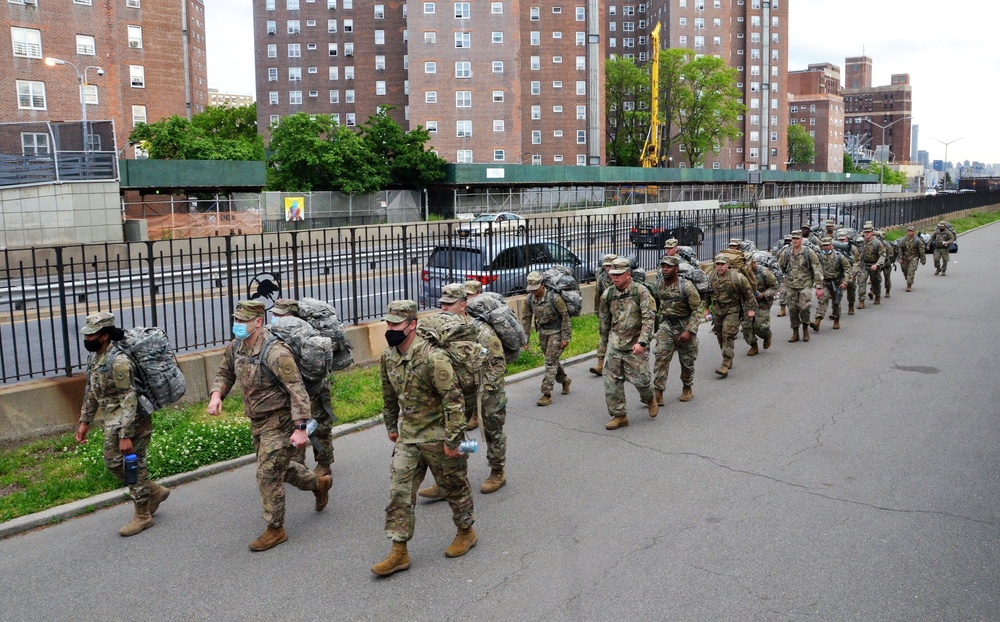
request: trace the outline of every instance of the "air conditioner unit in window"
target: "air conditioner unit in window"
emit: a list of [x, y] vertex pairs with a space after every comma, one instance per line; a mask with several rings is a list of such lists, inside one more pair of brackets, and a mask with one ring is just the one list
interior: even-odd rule
[[128, 44], [130, 48], [140, 48], [141, 44], [139, 41], [135, 40], [129, 40]]
[[24, 0], [24, 4], [30, 6], [37, 6], [38, 2], [38, 0]]

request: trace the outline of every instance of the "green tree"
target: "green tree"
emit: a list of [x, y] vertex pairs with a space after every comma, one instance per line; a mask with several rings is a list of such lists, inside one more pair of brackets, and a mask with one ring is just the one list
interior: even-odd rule
[[[683, 69], [689, 59], [694, 57], [694, 51], [677, 48], [671, 48], [660, 52], [659, 83], [660, 107], [660, 117], [663, 127], [661, 142], [661, 153], [666, 154], [680, 141], [680, 129], [678, 125], [678, 109], [681, 99], [679, 95], [684, 87], [682, 76]], [[662, 166], [669, 166], [670, 162], [669, 158], [664, 158], [660, 161]]]
[[190, 121], [176, 115], [151, 124], [139, 124], [130, 135], [129, 140], [140, 145], [152, 159], [237, 160], [263, 160], [263, 142], [256, 130], [256, 105], [239, 107], [208, 107], [205, 112], [194, 115]]
[[649, 98], [649, 75], [636, 65], [632, 59], [616, 58], [605, 62], [606, 83], [605, 90], [607, 125], [606, 155], [608, 162], [618, 166], [638, 166], [645, 139], [649, 129], [649, 110], [636, 110], [636, 105], [644, 97]]
[[856, 165], [852, 157], [846, 152], [843, 156], [843, 173], [858, 173], [862, 172]]
[[814, 141], [804, 126], [797, 124], [793, 124], [788, 127], [787, 137], [788, 159], [790, 164], [802, 166], [812, 164], [815, 159], [815, 152]]
[[444, 177], [443, 167], [447, 162], [425, 147], [430, 138], [429, 134], [421, 125], [409, 132], [404, 132], [401, 126], [387, 114], [387, 108], [367, 120], [360, 128], [364, 143], [371, 152], [381, 159], [388, 167], [392, 185], [407, 188], [425, 188], [431, 183]]
[[681, 71], [683, 86], [677, 94], [677, 119], [679, 127], [678, 143], [683, 146], [689, 166], [694, 167], [702, 163], [706, 152], [719, 150], [725, 141], [734, 140], [741, 135], [736, 119], [747, 110], [739, 101], [742, 93], [734, 86], [738, 76], [736, 69], [726, 68], [724, 60], [709, 56], [701, 56], [685, 64]]
[[887, 164], [873, 161], [868, 167], [859, 172], [880, 176], [884, 184], [889, 185], [898, 185], [905, 186], [907, 183], [907, 178], [904, 172], [891, 169]]

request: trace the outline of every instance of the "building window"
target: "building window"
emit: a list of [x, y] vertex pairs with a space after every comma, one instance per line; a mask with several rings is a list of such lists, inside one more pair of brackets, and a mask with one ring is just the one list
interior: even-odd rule
[[127, 26], [127, 36], [128, 46], [131, 48], [142, 48], [142, 30], [140, 26], [131, 26]]
[[436, 121], [430, 120], [426, 122], [425, 128], [429, 132], [437, 133], [438, 129], [438, 122]]
[[577, 130], [577, 136], [576, 140], [577, 144], [586, 144], [586, 130]]
[[45, 86], [44, 82], [17, 80], [16, 85], [18, 96], [18, 108], [23, 109], [46, 110]]
[[355, 103], [355, 92], [353, 89], [345, 90], [345, 103], [352, 104], [350, 103]]
[[437, 91], [425, 91], [425, 103], [430, 104], [436, 104], [438, 100], [437, 99]]
[[385, 55], [375, 55], [375, 71], [385, 71]]
[[429, 62], [425, 62], [425, 74], [436, 74], [436, 62], [432, 61], [427, 61]]
[[473, 163], [473, 150], [457, 150], [457, 163], [462, 164], [469, 164]]
[[[36, 58], [42, 58], [41, 37], [40, 31], [32, 29], [12, 27], [11, 33], [13, 48], [13, 56], [17, 57]], [[90, 37], [91, 43], [91, 48], [93, 48], [93, 37]], [[79, 36], [78, 39], [78, 49], [79, 47]], [[89, 54], [93, 54], [92, 50]]]
[[530, 70], [540, 70], [540, 56], [530, 56]]
[[557, 114], [561, 114], [563, 111], [563, 106], [559, 105], [554, 105], [553, 108], [553, 113]]
[[530, 118], [533, 120], [541, 120], [541, 106], [537, 105], [531, 106]]
[[471, 91], [456, 91], [456, 108], [472, 108], [472, 95]]
[[267, 58], [277, 58], [277, 44], [267, 44]]
[[492, 43], [497, 44], [503, 44], [503, 32], [492, 32]]
[[132, 113], [133, 127], [141, 123], [147, 123], [146, 105], [132, 105]]
[[576, 32], [576, 46], [584, 46], [586, 42], [585, 41], [585, 33], [583, 32]]
[[531, 81], [530, 86], [530, 91], [531, 95], [540, 95], [540, 81]]
[[503, 14], [503, 6], [502, 2], [491, 2], [491, 14]]
[[455, 61], [455, 78], [471, 78], [472, 76], [471, 61]]
[[552, 85], [553, 89], [560, 89], [564, 86], [563, 85], [562, 81], [553, 81]]
[[385, 4], [374, 4], [374, 19], [379, 20], [384, 19], [385, 13]]
[[76, 44], [77, 54], [82, 55], [95, 55], [96, 49], [94, 36], [82, 35], [76, 35]]
[[266, 31], [268, 35], [276, 35], [276, 21], [267, 21], [266, 26]]
[[378, 96], [382, 96], [386, 95], [386, 81], [375, 81], [375, 94]]
[[531, 144], [541, 144], [541, 130], [532, 130], [531, 135]]
[[426, 31], [428, 32], [424, 32], [424, 43], [429, 44], [434, 44], [436, 41], [436, 33], [431, 31]]
[[505, 124], [504, 120], [493, 120], [493, 132], [503, 132], [504, 130]]
[[287, 54], [289, 58], [296, 58], [301, 57], [301, 44], [287, 44]]
[[337, 33], [338, 31], [337, 19], [328, 19], [328, 33]]
[[563, 61], [562, 56], [553, 56], [552, 59], [552, 63], [555, 64], [561, 64]]
[[575, 11], [576, 21], [586, 21], [586, 12], [585, 7], [579, 6], [575, 7]]
[[586, 95], [586, 81], [581, 80], [576, 82], [576, 95]]
[[21, 133], [22, 153], [25, 156], [50, 155], [49, 140], [49, 135], [44, 133]]
[[144, 66], [138, 65], [130, 65], [130, 77], [131, 87], [136, 88], [144, 88]]
[[308, 92], [308, 96], [312, 98], [318, 97], [318, 90], [311, 90]]
[[92, 0], [73, 0], [75, 4], [87, 5], [88, 6], [92, 5]]
[[302, 77], [301, 67], [288, 67], [288, 81], [293, 82], [301, 81]]
[[529, 15], [531, 21], [540, 21], [540, 7], [536, 6], [529, 7]]
[[493, 151], [494, 155], [494, 161], [503, 161], [505, 158], [505, 151], [501, 149], [497, 149]]
[[349, 57], [354, 55], [354, 42], [345, 42], [344, 47], [344, 55]]
[[316, 25], [316, 20], [307, 20], [306, 22], [306, 26], [309, 27], [315, 27]]
[[504, 91], [492, 91], [492, 101], [495, 103], [500, 103], [504, 102]]
[[343, 19], [343, 33], [353, 33], [353, 19]]
[[529, 37], [530, 45], [535, 46], [540, 45], [540, 31], [531, 31]]
[[277, 72], [278, 72], [277, 68], [268, 68], [268, 82], [276, 82], [278, 79]]
[[289, 91], [289, 104], [296, 105], [302, 105], [302, 91]]
[[375, 45], [385, 45], [385, 30], [375, 30], [374, 37], [374, 41]]
[[470, 2], [454, 2], [455, 16], [456, 19], [468, 19], [470, 16]]
[[[140, 0], [126, 0], [125, 5], [126, 3], [126, 7], [131, 8], [140, 8]], [[273, 11], [273, 7], [272, 5], [272, 9]]]
[[339, 79], [339, 67], [332, 66], [328, 68], [329, 74], [329, 80], [334, 81]]
[[279, 93], [276, 91], [269, 91], [269, 105], [279, 105]]
[[423, 14], [428, 15], [435, 14], [435, 2], [423, 2]]
[[356, 113], [348, 112], [345, 116], [345, 126], [350, 127], [354, 127], [356, 124]]
[[299, 10], [299, 0], [286, 0], [286, 10]]
[[[557, 154], [553, 156], [553, 162], [558, 163], [564, 162], [563, 161], [563, 155], [559, 154]], [[539, 165], [540, 163], [540, 157], [539, 159]], [[533, 164], [534, 162], [534, 157], [533, 159]]]
[[286, 25], [286, 30], [287, 34], [299, 34], [301, 31], [300, 20], [287, 20]]
[[354, 70], [354, 66], [346, 66], [344, 70], [345, 80], [354, 80], [355, 74]]
[[[579, 166], [586, 166], [586, 155], [584, 154], [578, 154], [577, 157], [576, 165]], [[685, 163], [682, 163], [682, 167], [683, 165]]]
[[85, 85], [83, 88], [83, 93], [84, 101], [86, 105], [98, 105], [98, 87], [95, 85]]
[[562, 32], [560, 31], [554, 31], [552, 34], [552, 38], [555, 39], [561, 39], [562, 37]]
[[503, 73], [504, 69], [504, 61], [492, 61], [492, 73]]
[[456, 136], [460, 138], [468, 137], [472, 137], [472, 120], [457, 120], [456, 123]]
[[466, 49], [471, 48], [471, 33], [467, 32], [456, 32], [454, 36], [455, 36], [455, 48], [460, 49]]
[[576, 120], [586, 120], [586, 105], [577, 105], [576, 108]]
[[[279, 123], [279, 115], [274, 114], [276, 115], [270, 115], [269, 118], [269, 125], [272, 127], [277, 126]], [[133, 107], [133, 116], [134, 114], [134, 108], [136, 107]]]

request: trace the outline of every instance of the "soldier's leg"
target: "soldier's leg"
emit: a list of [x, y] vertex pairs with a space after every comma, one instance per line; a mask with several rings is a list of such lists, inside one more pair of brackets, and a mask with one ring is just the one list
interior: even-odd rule
[[505, 468], [506, 448], [507, 439], [503, 427], [505, 423], [507, 399], [505, 390], [502, 386], [498, 391], [493, 391], [483, 394], [483, 409], [482, 424], [487, 446], [487, 462], [493, 470], [501, 470]]
[[797, 295], [799, 301], [798, 306], [799, 318], [801, 325], [808, 327], [811, 321], [811, 307], [813, 291], [811, 288], [807, 288], [800, 291]]
[[786, 292], [786, 302], [791, 328], [794, 330], [798, 330], [801, 320], [801, 303], [800, 290], [788, 289]]
[[712, 321], [713, 325], [712, 331], [716, 336], [719, 344], [720, 350], [724, 350], [723, 324], [726, 313], [723, 309], [717, 307], [712, 313], [713, 317]]
[[881, 298], [881, 290], [882, 280], [881, 276], [882, 272], [880, 269], [875, 271], [870, 271], [871, 287], [872, 292], [876, 298]]
[[681, 366], [681, 372], [680, 377], [685, 390], [685, 394], [690, 395], [690, 391], [693, 386], [695, 363], [698, 355], [698, 340], [696, 335], [692, 334], [692, 339], [686, 344], [679, 344], [677, 349], [679, 361]]
[[772, 304], [759, 303], [757, 312], [755, 316], [754, 324], [756, 336], [767, 341], [772, 336], [770, 324], [770, 315]]
[[857, 295], [857, 299], [859, 303], [863, 304], [867, 293], [868, 283], [871, 273], [870, 268], [863, 263], [858, 274]]
[[821, 293], [817, 298], [817, 303], [815, 315], [817, 320], [825, 316], [830, 305], [831, 298], [832, 298], [830, 289], [824, 285], [824, 287]]
[[541, 392], [546, 395], [550, 395], [556, 380], [556, 376], [558, 369], [558, 357], [553, 358], [552, 354], [556, 351], [552, 345], [552, 341], [557, 340], [560, 336], [551, 334], [539, 334], [539, 342], [541, 350], [545, 358], [545, 372], [541, 386]]
[[317, 450], [316, 446], [312, 444], [314, 457], [317, 464], [317, 471], [321, 474], [330, 474], [330, 467], [334, 462], [334, 453], [332, 429], [335, 421], [329, 387], [327, 385], [321, 394], [319, 402], [319, 408], [313, 408], [313, 418], [318, 422], [314, 437], [321, 446], [322, 450]]
[[663, 392], [669, 373], [669, 368], [675, 347], [674, 339], [669, 327], [668, 322], [664, 321], [659, 328], [656, 335], [656, 343], [654, 347], [654, 373], [653, 386], [655, 390]]
[[626, 416], [626, 410], [624, 386], [625, 372], [622, 354], [614, 348], [609, 347], [605, 356], [604, 384], [606, 400], [609, 415], [613, 418]]
[[886, 295], [888, 298], [891, 288], [891, 276], [893, 268], [893, 263], [889, 262], [887, 268], [883, 268], [882, 275]]
[[745, 317], [742, 321], [742, 333], [744, 340], [748, 345], [752, 346], [756, 345], [757, 340], [756, 333], [755, 322], [754, 318]]
[[449, 457], [444, 454], [442, 442], [436, 442], [419, 445], [419, 449], [434, 477], [435, 481], [443, 496], [448, 502], [452, 511], [454, 524], [461, 529], [466, 529], [472, 526], [474, 522], [474, 513], [471, 489], [467, 476], [467, 457], [463, 455], [456, 458]]
[[[284, 481], [294, 450], [285, 434], [279, 431], [269, 431], [263, 433], [254, 439], [257, 458], [257, 466], [256, 477], [263, 507], [262, 517], [269, 527], [282, 528], [285, 515], [285, 492]], [[306, 470], [302, 466], [298, 465], [301, 469]]]
[[[137, 505], [147, 503], [151, 489], [146, 461], [146, 454], [151, 434], [151, 424], [147, 422], [145, 430], [142, 429], [143, 424], [137, 424], [136, 436], [132, 438], [133, 444], [133, 451], [136, 455], [138, 460], [137, 483], [129, 487], [130, 494]], [[124, 483], [124, 456], [119, 449], [119, 427], [109, 427], [104, 430], [103, 451], [103, 459], [106, 469], [120, 482]]]
[[724, 361], [727, 361], [730, 368], [732, 367], [732, 361], [734, 357], [734, 343], [740, 327], [739, 310], [729, 312], [725, 314], [722, 325], [722, 332], [723, 342], [722, 353]]
[[917, 258], [913, 258], [904, 263], [905, 279], [908, 287], [912, 287], [915, 277], [915, 275], [919, 261]]
[[624, 357], [625, 374], [627, 381], [631, 383], [638, 391], [641, 399], [644, 403], [648, 403], [653, 397], [651, 376], [649, 362], [649, 353], [647, 348], [642, 354], [627, 353]]
[[940, 265], [940, 270], [942, 275], [946, 273], [947, 268], [949, 260], [949, 254], [947, 248], [943, 249], [936, 249], [934, 254], [935, 258], [935, 266]]
[[423, 479], [427, 470], [427, 463], [423, 458], [418, 446], [398, 443], [394, 446], [390, 470], [390, 497], [386, 510], [384, 530], [387, 537], [395, 542], [407, 542], [412, 538], [415, 524], [414, 508], [416, 501], [416, 494], [420, 483]]

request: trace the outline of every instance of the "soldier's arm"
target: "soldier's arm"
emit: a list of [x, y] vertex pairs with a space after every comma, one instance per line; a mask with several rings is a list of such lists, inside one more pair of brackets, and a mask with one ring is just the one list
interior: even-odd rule
[[765, 286], [764, 290], [760, 291], [761, 299], [772, 300], [775, 294], [777, 287], [777, 280], [773, 273], [769, 270], [765, 269], [763, 272], [764, 277], [763, 281]]
[[398, 433], [398, 425], [399, 407], [398, 394], [389, 379], [387, 368], [387, 361], [384, 353], [380, 360], [380, 372], [383, 400], [383, 407], [382, 411], [384, 423], [389, 434]]
[[117, 399], [117, 409], [120, 414], [119, 438], [131, 438], [135, 436], [138, 401], [134, 386], [134, 373], [132, 361], [123, 355], [116, 355], [112, 365], [112, 371], [113, 381], [118, 392]]
[[656, 303], [652, 295], [645, 286], [640, 285], [636, 285], [639, 296], [639, 300], [640, 312], [642, 320], [642, 328], [638, 340], [641, 344], [645, 344], [644, 348], [648, 347], [653, 338], [655, 330], [656, 312]]
[[813, 275], [814, 283], [815, 287], [821, 287], [824, 280], [824, 274], [817, 252], [809, 252], [809, 260]]
[[758, 305], [748, 280], [744, 275], [737, 273], [741, 300], [744, 310], [744, 314], [750, 310], [754, 310], [755, 314], [758, 310]]
[[533, 311], [531, 300], [533, 294], [529, 291], [526, 297], [521, 320], [523, 329], [524, 329], [526, 335], [530, 338], [532, 325]]
[[566, 304], [561, 295], [557, 295], [553, 296], [553, 303], [555, 308], [561, 319], [561, 340], [567, 344], [571, 341], [572, 335], [572, 328], [571, 321]]
[[291, 414], [294, 421], [307, 420], [311, 415], [311, 404], [302, 378], [291, 352], [282, 344], [276, 344], [270, 350], [268, 357], [269, 360], [265, 362], [287, 391], [289, 397]]
[[850, 273], [851, 267], [850, 263], [845, 257], [841, 255], [840, 258], [841, 273], [840, 278], [837, 283], [837, 286], [840, 287], [846, 283]]
[[607, 296], [603, 295], [601, 298], [599, 308], [599, 327], [600, 343], [602, 346], [607, 344], [609, 332], [610, 332], [610, 313], [609, 304], [607, 301]]
[[82, 423], [91, 424], [95, 418], [98, 407], [98, 402], [91, 389], [90, 382], [90, 370], [88, 364], [87, 375], [87, 381], [85, 386], [84, 397], [79, 420]]
[[687, 283], [685, 289], [687, 293], [687, 300], [689, 308], [691, 312], [684, 329], [692, 333], [696, 333], [701, 319], [698, 315], [697, 312], [700, 307], [702, 302], [701, 297], [696, 287], [691, 283]]
[[209, 394], [211, 395], [216, 392], [220, 392], [220, 399], [224, 399], [231, 390], [235, 382], [235, 371], [234, 367], [233, 342], [230, 342], [224, 352], [222, 364], [220, 366], [215, 377]]
[[880, 267], [884, 267], [886, 261], [887, 255], [886, 250], [884, 245], [879, 244], [877, 245], [878, 259], [875, 265]]
[[446, 436], [445, 446], [452, 450], [456, 450], [463, 439], [467, 426], [463, 393], [459, 384], [448, 356], [442, 352], [434, 352], [430, 358], [430, 366], [433, 384], [440, 397], [444, 415]]

